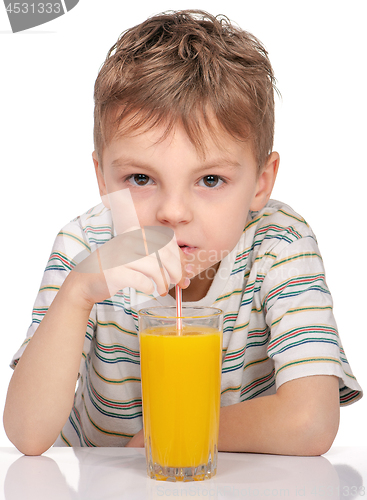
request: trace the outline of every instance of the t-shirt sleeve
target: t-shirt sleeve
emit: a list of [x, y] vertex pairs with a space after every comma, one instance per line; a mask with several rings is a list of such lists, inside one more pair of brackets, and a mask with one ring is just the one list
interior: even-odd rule
[[[34, 305], [32, 313], [32, 322], [27, 332], [25, 340], [13, 357], [10, 366], [14, 368], [25, 350], [31, 338], [41, 322], [62, 284], [71, 270], [75, 267], [77, 259], [91, 251], [90, 246], [81, 226], [78, 218], [64, 227], [58, 234], [56, 238], [47, 264], [45, 269], [41, 283]], [[96, 323], [95, 305], [90, 314], [87, 326], [81, 361], [81, 366], [89, 351]]]
[[286, 246], [279, 254], [271, 256], [272, 264], [265, 274], [265, 278], [262, 287], [262, 305], [264, 309], [267, 324], [270, 330], [270, 339], [267, 350], [268, 356], [274, 361], [276, 384], [277, 388], [287, 381], [298, 378], [315, 375], [333, 375], [339, 378], [340, 404], [347, 405], [362, 397], [362, 390], [353, 374], [342, 346], [333, 312], [333, 301], [325, 279], [324, 267], [318, 246], [314, 238], [310, 236], [301, 238]]

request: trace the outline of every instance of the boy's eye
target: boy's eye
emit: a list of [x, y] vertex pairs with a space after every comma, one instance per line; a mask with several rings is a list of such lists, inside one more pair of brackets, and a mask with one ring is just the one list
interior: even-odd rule
[[144, 186], [148, 184], [150, 180], [149, 176], [148, 176], [144, 174], [134, 174], [129, 177], [130, 182], [133, 184], [140, 186]]
[[204, 177], [199, 181], [202, 182], [205, 186], [206, 187], [216, 187], [224, 182], [223, 181], [218, 175], [209, 175]]

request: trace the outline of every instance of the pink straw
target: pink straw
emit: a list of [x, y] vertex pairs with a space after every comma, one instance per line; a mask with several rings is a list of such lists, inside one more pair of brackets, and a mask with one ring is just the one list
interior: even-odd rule
[[182, 290], [177, 284], [175, 288], [176, 294], [176, 314], [177, 320], [176, 324], [177, 330], [177, 334], [180, 335], [182, 334]]

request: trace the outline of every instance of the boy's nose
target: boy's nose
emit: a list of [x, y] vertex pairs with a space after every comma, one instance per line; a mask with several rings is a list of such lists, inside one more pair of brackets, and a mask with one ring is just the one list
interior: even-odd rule
[[166, 225], [175, 226], [179, 224], [186, 224], [192, 220], [193, 214], [191, 205], [186, 197], [180, 194], [176, 193], [171, 193], [167, 195], [162, 194], [157, 211], [156, 215], [159, 222]]

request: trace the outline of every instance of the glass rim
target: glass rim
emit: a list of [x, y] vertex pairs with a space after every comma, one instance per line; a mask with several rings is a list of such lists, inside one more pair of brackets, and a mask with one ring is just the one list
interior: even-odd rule
[[176, 306], [152, 306], [154, 307], [140, 309], [138, 312], [138, 316], [145, 317], [165, 319], [174, 319], [178, 318], [187, 319], [189, 318], [194, 319], [200, 319], [219, 316], [223, 314], [223, 312], [221, 309], [209, 306], [186, 306], [182, 305], [182, 310], [186, 309], [201, 310], [206, 309], [214, 312], [208, 314], [200, 315], [180, 316], [174, 315], [170, 316], [162, 314], [149, 314], [148, 311], [171, 310], [176, 311]]

